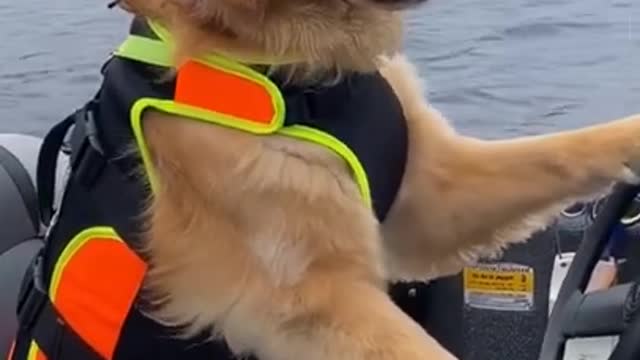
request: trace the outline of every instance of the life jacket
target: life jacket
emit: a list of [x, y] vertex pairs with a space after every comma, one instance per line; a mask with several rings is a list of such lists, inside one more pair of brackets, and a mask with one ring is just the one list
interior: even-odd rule
[[[385, 79], [378, 73], [349, 75], [337, 85], [315, 89], [282, 85], [246, 66], [219, 56], [210, 56], [189, 61], [177, 69], [175, 81], [157, 81], [158, 74], [170, 68], [170, 36], [161, 26], [136, 17], [128, 37], [102, 68], [103, 82], [94, 99], [48, 131], [40, 152], [37, 180], [42, 221], [49, 226], [45, 246], [35, 259], [25, 278], [18, 305], [19, 328], [11, 360], [178, 359], [234, 359], [224, 341], [209, 341], [207, 333], [188, 340], [175, 337], [176, 329], [166, 328], [143, 315], [140, 308], [145, 304], [141, 289], [147, 268], [147, 260], [140, 250], [142, 229], [141, 217], [147, 198], [153, 194], [155, 180], [144, 137], [142, 117], [145, 110], [155, 109], [219, 126], [226, 126], [261, 136], [278, 134], [324, 146], [344, 159], [351, 168], [364, 202], [382, 222], [393, 202], [403, 176], [407, 153], [407, 128], [399, 102]], [[61, 148], [70, 154], [70, 170], [59, 209], [52, 209], [53, 188], [56, 160]], [[136, 144], [141, 157], [124, 155], [131, 144]], [[151, 185], [136, 171], [142, 164]]]

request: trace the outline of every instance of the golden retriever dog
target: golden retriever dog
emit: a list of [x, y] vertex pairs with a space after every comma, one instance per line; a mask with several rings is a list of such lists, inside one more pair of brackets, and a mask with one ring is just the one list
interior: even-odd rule
[[213, 52], [250, 64], [269, 64], [259, 70], [284, 75], [290, 83], [329, 86], [350, 72], [380, 72], [392, 87], [403, 108], [409, 131], [408, 162], [399, 194], [382, 224], [362, 202], [349, 168], [340, 157], [320, 146], [281, 136], [260, 136], [157, 112], [146, 113], [144, 130], [160, 184], [149, 205], [149, 228], [146, 239], [151, 261], [146, 285], [158, 306], [149, 314], [164, 324], [183, 327], [185, 337], [203, 330], [226, 339], [232, 350], [239, 355], [252, 353], [262, 360], [291, 360], [350, 359], [441, 360], [454, 358], [392, 302], [387, 293], [387, 283], [397, 280], [426, 280], [460, 271], [464, 265], [497, 254], [510, 243], [525, 241], [531, 234], [549, 224], [559, 211], [573, 201], [602, 194], [615, 182], [638, 182], [632, 166], [640, 157], [640, 115], [596, 126], [544, 136], [488, 141], [459, 135], [424, 98], [419, 75], [402, 53], [402, 12], [424, 1], [416, 0], [121, 0], [120, 7], [163, 24], [176, 40], [175, 61]]

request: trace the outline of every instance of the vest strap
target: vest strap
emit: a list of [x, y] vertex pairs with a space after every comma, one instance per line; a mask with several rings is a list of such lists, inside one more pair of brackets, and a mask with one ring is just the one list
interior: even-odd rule
[[[42, 352], [47, 360], [102, 360], [101, 356], [95, 351], [76, 333], [66, 325], [50, 300], [44, 286], [43, 269], [42, 270], [43, 256], [41, 251], [35, 258], [28, 270], [19, 297], [17, 313], [20, 333], [27, 336], [20, 336], [22, 343], [16, 343], [16, 354], [23, 352], [29, 354], [25, 357], [29, 360], [38, 358], [36, 353]], [[64, 353], [60, 353], [60, 349], [64, 349]]]
[[32, 338], [39, 350], [45, 355], [47, 360], [56, 360], [60, 359], [67, 360], [103, 360], [103, 358], [99, 355], [71, 329], [62, 320], [53, 306], [50, 301], [45, 301], [39, 317], [38, 322], [31, 331]]
[[[357, 182], [362, 197], [367, 206], [372, 207], [371, 191], [366, 172], [357, 156], [341, 141], [325, 132], [311, 127], [294, 125], [304, 123], [312, 123], [315, 117], [302, 90], [285, 93], [268, 77], [245, 65], [216, 54], [210, 54], [196, 59], [192, 59], [178, 66], [173, 92], [165, 97], [145, 96], [134, 99], [129, 115], [133, 131], [151, 187], [152, 192], [157, 191], [157, 182], [143, 132], [143, 112], [150, 109], [227, 127], [259, 135], [280, 134], [315, 143], [324, 146], [340, 155], [349, 165]], [[171, 67], [171, 52], [172, 42], [167, 31], [156, 23], [148, 20], [147, 24], [158, 39], [153, 39], [140, 35], [130, 34], [115, 53], [115, 57], [162, 67]]]
[[62, 148], [65, 137], [70, 127], [74, 124], [79, 113], [76, 112], [54, 126], [46, 135], [41, 146], [38, 157], [36, 182], [37, 184], [39, 208], [41, 219], [45, 226], [49, 225], [54, 212], [53, 208], [54, 196], [55, 178], [58, 158], [60, 149]]
[[[44, 138], [38, 156], [36, 183], [38, 194], [38, 208], [41, 219], [45, 226], [49, 226], [55, 209], [53, 209], [56, 171], [58, 158], [61, 152], [70, 152], [70, 166], [81, 183], [87, 187], [92, 186], [109, 162], [118, 167], [125, 176], [134, 177], [130, 170], [135, 167], [133, 158], [127, 157], [122, 157], [115, 159], [108, 158], [105, 153], [96, 126], [96, 111], [97, 101], [95, 98], [54, 126]], [[67, 144], [66, 138], [71, 128], [71, 135]]]
[[114, 53], [116, 56], [146, 63], [157, 66], [170, 68], [173, 65], [166, 44], [160, 41], [136, 35], [129, 35]]
[[25, 279], [19, 293], [17, 310], [18, 320], [21, 328], [31, 328], [39, 314], [47, 297], [42, 274], [42, 263], [43, 261], [42, 250], [41, 248], [32, 261], [25, 275]]
[[[90, 145], [102, 155], [102, 150], [96, 133], [93, 112], [94, 100], [73, 113], [53, 127], [44, 138], [38, 156], [36, 183], [38, 192], [38, 200], [41, 219], [45, 226], [49, 226], [54, 212], [53, 208], [55, 187], [55, 182], [58, 158], [65, 145], [65, 141], [70, 128], [74, 126], [72, 140], [71, 166], [74, 170], [87, 161], [81, 162], [85, 148]], [[98, 165], [104, 162], [91, 161], [90, 166], [94, 173], [100, 169]], [[81, 173], [86, 173], [87, 169], [79, 168]], [[83, 135], [78, 136], [79, 132]]]

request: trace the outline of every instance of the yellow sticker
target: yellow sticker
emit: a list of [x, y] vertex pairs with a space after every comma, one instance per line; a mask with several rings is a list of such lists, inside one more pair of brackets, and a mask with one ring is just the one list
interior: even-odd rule
[[466, 267], [463, 272], [463, 280], [465, 304], [470, 307], [505, 311], [532, 311], [534, 303], [534, 272], [532, 267], [511, 263], [499, 263], [495, 264], [481, 264], [471, 267]]

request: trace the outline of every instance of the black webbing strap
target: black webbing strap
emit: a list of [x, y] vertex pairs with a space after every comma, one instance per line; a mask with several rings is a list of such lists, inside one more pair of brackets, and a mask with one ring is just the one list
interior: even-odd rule
[[31, 331], [32, 338], [47, 358], [49, 360], [101, 360], [104, 358], [94, 350], [74, 331], [68, 327], [60, 317], [50, 301], [46, 301], [42, 307], [38, 321]]
[[[16, 352], [24, 355], [32, 339], [49, 360], [96, 360], [103, 359], [87, 343], [64, 322], [51, 302], [45, 284], [43, 272], [43, 255], [48, 250], [46, 245], [35, 258], [27, 272], [19, 295], [17, 311], [20, 333], [16, 348]], [[97, 103], [94, 99], [53, 127], [46, 135], [41, 146], [38, 159], [37, 172], [38, 203], [42, 222], [49, 227], [55, 209], [53, 209], [58, 158], [67, 140], [70, 127], [75, 126], [68, 141], [71, 148], [70, 164], [75, 177], [82, 179], [81, 183], [90, 183], [98, 176], [105, 162], [100, 144], [96, 136], [94, 108]]]
[[18, 306], [18, 320], [22, 337], [29, 340], [24, 342], [20, 346], [25, 350], [31, 340], [35, 341], [48, 360], [102, 360], [101, 356], [88, 345], [77, 333], [67, 326], [51, 302], [45, 288], [42, 270], [42, 254], [40, 253], [35, 258], [27, 272], [25, 284], [20, 292]]
[[[70, 160], [71, 168], [94, 180], [104, 163], [102, 148], [97, 138], [94, 115], [94, 107], [98, 102], [94, 99], [53, 127], [46, 135], [40, 149], [37, 167], [37, 176], [36, 180], [38, 192], [39, 207], [41, 219], [45, 226], [49, 226], [54, 212], [53, 206], [54, 200], [58, 157], [65, 144], [65, 140], [71, 126], [75, 125], [70, 141], [72, 150]], [[85, 159], [86, 147], [90, 147], [95, 150], [90, 154], [98, 155], [91, 159]]]
[[55, 192], [56, 174], [58, 157], [66, 135], [69, 129], [75, 122], [78, 112], [76, 112], [51, 128], [45, 137], [41, 146], [38, 157], [37, 172], [36, 180], [38, 192], [38, 200], [41, 219], [45, 226], [49, 225], [54, 212], [53, 207]]

